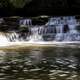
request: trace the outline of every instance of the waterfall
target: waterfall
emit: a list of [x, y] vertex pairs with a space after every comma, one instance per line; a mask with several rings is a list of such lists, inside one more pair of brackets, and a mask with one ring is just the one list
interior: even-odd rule
[[[54, 41], [59, 42], [69, 42], [76, 41], [80, 41], [80, 32], [76, 29], [78, 25], [80, 25], [77, 21], [77, 19], [73, 16], [70, 16], [66, 17], [54, 17], [50, 18], [48, 22], [44, 25], [38, 26], [40, 25], [33, 26], [33, 25], [29, 27], [29, 26], [27, 27], [31, 30], [30, 31], [29, 33], [25, 32], [19, 32], [13, 31], [6, 33], [0, 33], [0, 45], [4, 45], [5, 44], [7, 45], [8, 42], [35, 42], [33, 43], [40, 42], [47, 42], [45, 41], [50, 42], [48, 41], [52, 42], [56, 42]], [[30, 25], [32, 24], [31, 20], [27, 19], [22, 19], [24, 20], [20, 20], [20, 25]], [[68, 25], [67, 27], [64, 25]], [[64, 30], [65, 28], [66, 30], [66, 31]], [[67, 29], [68, 27], [68, 31]]]
[[77, 19], [73, 18], [69, 20], [68, 19], [67, 23], [69, 27], [69, 31], [64, 35], [64, 41], [80, 41], [80, 33], [76, 30], [76, 26], [79, 25], [76, 20]]
[[42, 32], [44, 26], [40, 27], [38, 26], [34, 26], [36, 27], [31, 28], [32, 35], [30, 37], [30, 41], [34, 41], [32, 42], [39, 41], [43, 41], [42, 34], [41, 36]]
[[63, 40], [63, 34], [64, 36], [63, 29], [64, 26], [63, 25], [59, 25], [57, 26], [56, 27], [56, 34], [55, 39], [56, 41], [60, 41]]
[[[61, 19], [60, 17], [56, 17], [56, 19], [55, 18], [51, 18], [51, 20], [49, 20], [49, 22], [47, 23], [47, 26], [51, 25], [52, 26], [52, 25], [55, 25], [56, 28], [56, 35], [55, 35], [55, 38], [54, 41], [80, 41], [80, 33], [76, 30], [77, 25], [80, 25], [80, 24], [78, 24], [77, 20], [76, 19], [74, 16], [69, 16], [69, 17], [62, 17]], [[66, 25], [67, 24], [69, 28], [69, 31], [65, 33], [64, 33], [64, 29], [65, 28], [64, 25]], [[55, 21], [54, 21], [55, 20]], [[55, 23], [54, 22], [55, 22]], [[53, 24], [52, 24], [53, 23]], [[54, 33], [53, 34], [54, 34]]]
[[32, 25], [32, 20], [30, 19], [21, 19], [19, 22], [20, 25], [24, 25], [24, 26], [28, 25]]

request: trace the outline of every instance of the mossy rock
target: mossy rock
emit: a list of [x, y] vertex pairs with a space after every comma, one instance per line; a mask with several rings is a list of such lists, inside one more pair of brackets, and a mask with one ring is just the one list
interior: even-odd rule
[[29, 32], [30, 31], [29, 27], [25, 26], [20, 26], [19, 29], [20, 32]]
[[80, 32], [80, 25], [78, 26], [76, 26], [77, 31]]

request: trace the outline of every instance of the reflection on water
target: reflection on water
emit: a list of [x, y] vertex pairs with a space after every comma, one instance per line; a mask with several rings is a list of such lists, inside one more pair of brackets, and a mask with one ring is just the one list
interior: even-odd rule
[[32, 48], [32, 49], [30, 48], [29, 50], [25, 49], [25, 51], [17, 52], [13, 51], [15, 52], [8, 52], [0, 51], [0, 80], [80, 80], [80, 53], [79, 48], [58, 48], [52, 47], [54, 48], [50, 47], [52, 48]]

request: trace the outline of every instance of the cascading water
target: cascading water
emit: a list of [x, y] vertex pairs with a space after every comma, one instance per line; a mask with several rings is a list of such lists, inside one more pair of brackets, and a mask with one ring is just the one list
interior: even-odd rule
[[[40, 26], [36, 25], [38, 26], [32, 26], [32, 24], [31, 20], [26, 19], [22, 20], [20, 20], [20, 25], [24, 25], [26, 27], [25, 25], [29, 25], [28, 27], [30, 30], [30, 32], [29, 33], [25, 32], [20, 32], [22, 33], [18, 32], [20, 33], [13, 31], [14, 32], [4, 33], [0, 33], [0, 44], [1, 46], [3, 42], [4, 44], [8, 42], [28, 42], [26, 43], [31, 42], [33, 43], [40, 42], [38, 43], [43, 42], [43, 43], [45, 42], [49, 43], [47, 42], [69, 42], [76, 41], [80, 41], [80, 32], [75, 28], [80, 25], [77, 21], [75, 17], [74, 16], [70, 16], [68, 17], [56, 17], [50, 18], [48, 22], [47, 21], [46, 25]], [[66, 24], [67, 26], [67, 27], [65, 26]]]
[[24, 25], [24, 26], [28, 25], [32, 25], [32, 20], [30, 19], [21, 19], [19, 23], [20, 25]]
[[[53, 18], [53, 21], [51, 20], [50, 22], [48, 22], [48, 25], [56, 25], [55, 27], [56, 27], [56, 34], [55, 34], [55, 38], [54, 41], [80, 41], [80, 33], [76, 30], [76, 28], [79, 25], [76, 19], [75, 19], [76, 18], [71, 16], [71, 17], [62, 17], [63, 19], [62, 19], [60, 17], [55, 19], [56, 21], [55, 24], [52, 24], [54, 20], [54, 18]], [[66, 27], [64, 25], [68, 25], [69, 30], [66, 33], [64, 33], [64, 28]], [[52, 21], [52, 22], [51, 21]]]
[[43, 29], [43, 25], [42, 27], [36, 26], [32, 28], [31, 29], [32, 35], [31, 35], [29, 40], [33, 42], [38, 41], [43, 41], [42, 35], [40, 34]]
[[80, 41], [80, 34], [77, 30], [76, 27], [80, 24], [78, 23], [77, 22], [75, 18], [71, 18], [68, 22], [67, 20], [67, 23], [69, 27], [69, 31], [65, 34], [64, 39], [64, 41]]

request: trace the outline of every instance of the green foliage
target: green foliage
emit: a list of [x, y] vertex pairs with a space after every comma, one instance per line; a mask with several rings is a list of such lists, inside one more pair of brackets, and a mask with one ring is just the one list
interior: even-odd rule
[[9, 0], [0, 0], [0, 8], [5, 7], [7, 7], [9, 4]]
[[13, 6], [17, 8], [23, 8], [27, 2], [28, 3], [32, 1], [33, 0], [10, 0], [10, 4], [11, 2]]

